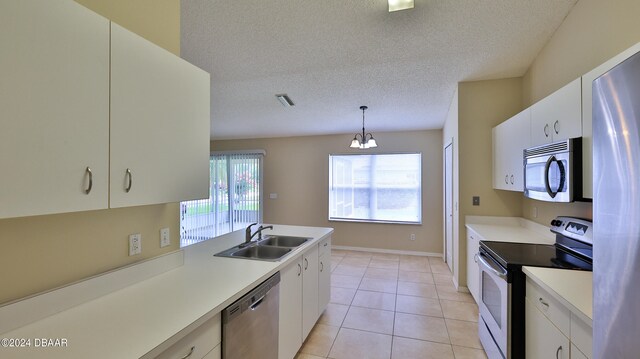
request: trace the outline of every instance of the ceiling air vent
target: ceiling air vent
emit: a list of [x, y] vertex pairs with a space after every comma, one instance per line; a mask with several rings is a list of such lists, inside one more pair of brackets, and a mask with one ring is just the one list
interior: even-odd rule
[[284, 107], [291, 107], [295, 106], [294, 102], [291, 99], [287, 94], [276, 94], [275, 96]]

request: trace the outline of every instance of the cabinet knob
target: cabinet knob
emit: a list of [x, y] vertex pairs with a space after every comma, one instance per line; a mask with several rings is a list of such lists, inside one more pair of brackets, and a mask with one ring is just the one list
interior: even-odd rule
[[544, 130], [545, 137], [549, 137], [548, 128], [549, 130], [549, 126], [550, 125], [546, 124], [545, 123]]
[[558, 128], [559, 124], [559, 120], [556, 120], [553, 126], [554, 128], [554, 132], [557, 134], [559, 134], [559, 130]]
[[86, 173], [88, 176], [88, 181], [89, 179], [88, 187], [84, 190], [85, 194], [89, 194], [91, 192], [92, 188], [92, 178], [93, 178], [92, 174], [92, 170], [87, 165], [86, 169]]

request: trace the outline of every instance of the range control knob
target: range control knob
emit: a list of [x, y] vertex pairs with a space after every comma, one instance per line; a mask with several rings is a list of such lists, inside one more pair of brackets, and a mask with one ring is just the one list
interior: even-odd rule
[[562, 221], [558, 220], [552, 220], [551, 222], [551, 226], [557, 227], [558, 226], [562, 225]]

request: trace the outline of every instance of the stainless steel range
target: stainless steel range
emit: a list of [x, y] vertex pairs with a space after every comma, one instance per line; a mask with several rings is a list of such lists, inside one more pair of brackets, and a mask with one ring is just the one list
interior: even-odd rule
[[525, 277], [521, 266], [530, 266], [592, 271], [592, 223], [587, 220], [569, 217], [558, 217], [551, 222], [551, 231], [556, 233], [556, 245], [530, 244], [505, 242], [481, 241], [478, 259], [480, 270], [479, 334], [482, 344], [490, 359], [519, 359], [525, 357]]

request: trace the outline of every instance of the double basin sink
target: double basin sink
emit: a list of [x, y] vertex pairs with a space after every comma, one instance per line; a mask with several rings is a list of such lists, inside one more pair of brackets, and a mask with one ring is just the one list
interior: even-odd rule
[[252, 243], [247, 246], [243, 244], [215, 254], [215, 256], [236, 258], [260, 260], [271, 261], [277, 261], [289, 253], [294, 249], [300, 246], [312, 238], [277, 235], [268, 235], [256, 242]]

